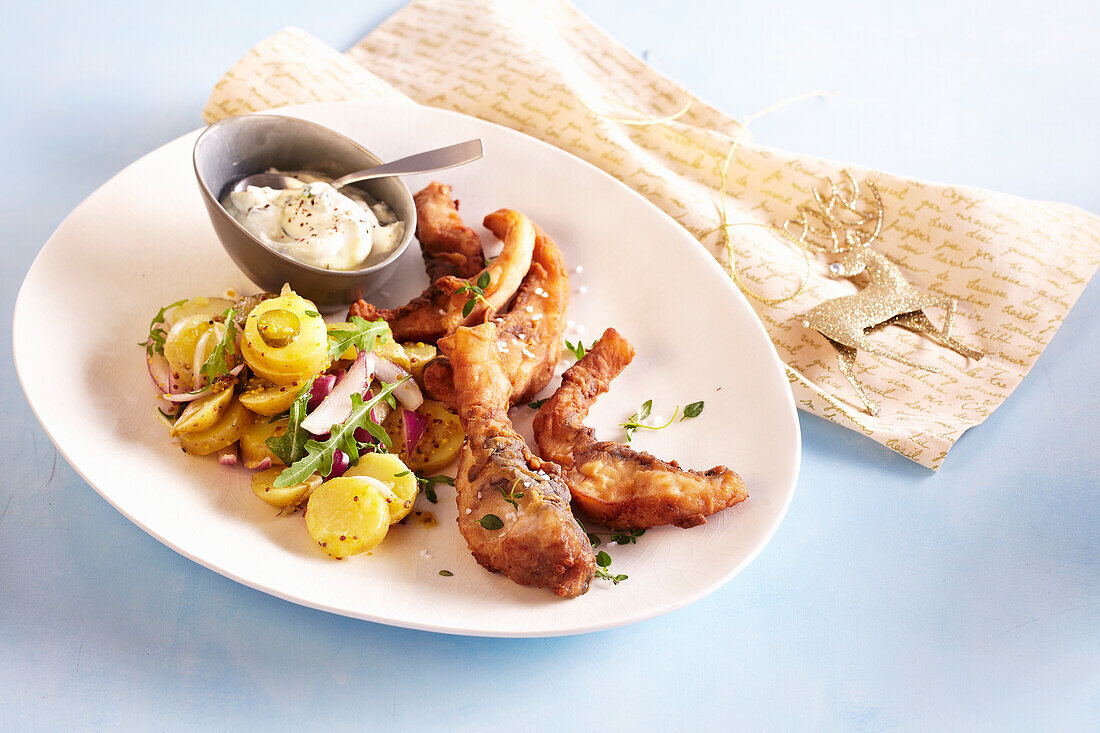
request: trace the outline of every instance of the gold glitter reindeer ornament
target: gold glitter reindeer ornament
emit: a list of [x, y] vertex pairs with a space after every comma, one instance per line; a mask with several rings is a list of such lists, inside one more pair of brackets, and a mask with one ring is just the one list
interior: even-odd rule
[[[840, 259], [829, 266], [830, 276], [852, 278], [866, 272], [870, 282], [858, 292], [829, 300], [813, 308], [803, 317], [802, 324], [819, 332], [836, 350], [840, 370], [853, 387], [869, 414], [876, 415], [879, 407], [864, 391], [855, 376], [855, 358], [859, 349], [915, 368], [938, 373], [938, 369], [914, 362], [888, 350], [873, 346], [868, 338], [869, 334], [888, 325], [896, 325], [924, 335], [939, 344], [971, 359], [982, 359], [982, 353], [961, 343], [950, 335], [957, 304], [957, 297], [924, 292], [909, 283], [894, 263], [871, 247], [881, 233], [884, 213], [880, 195], [872, 183], [866, 183], [873, 200], [864, 203], [871, 206], [871, 211], [860, 211], [860, 187], [846, 170], [848, 193], [829, 179], [830, 196], [826, 198], [816, 189], [813, 194], [817, 206], [805, 205], [799, 208], [799, 218], [787, 222], [787, 228], [802, 227], [798, 240], [809, 249], [840, 255]], [[937, 328], [923, 311], [930, 306], [943, 308], [946, 314], [942, 328]]]

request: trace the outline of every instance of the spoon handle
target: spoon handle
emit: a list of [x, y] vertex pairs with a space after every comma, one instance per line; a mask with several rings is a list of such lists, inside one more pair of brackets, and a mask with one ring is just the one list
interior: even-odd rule
[[477, 160], [483, 156], [483, 147], [480, 138], [416, 154], [374, 167], [351, 173], [332, 181], [331, 185], [336, 188], [352, 183], [381, 177], [429, 172], [453, 167]]

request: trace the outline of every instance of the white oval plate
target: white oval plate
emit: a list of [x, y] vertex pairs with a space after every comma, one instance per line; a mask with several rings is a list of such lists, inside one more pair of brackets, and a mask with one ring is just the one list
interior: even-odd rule
[[[603, 438], [623, 439], [618, 425], [646, 399], [654, 399], [654, 415], [669, 416], [673, 407], [704, 399], [704, 414], [659, 432], [639, 431], [632, 444], [695, 469], [724, 463], [744, 476], [751, 498], [694, 529], [662, 528], [650, 531], [635, 545], [609, 547], [614, 571], [630, 578], [617, 586], [597, 579], [584, 597], [564, 601], [543, 590], [521, 587], [476, 565], [457, 530], [453, 489], [440, 486], [438, 505], [419, 499], [416, 509], [435, 513], [436, 526], [415, 521], [396, 527], [371, 555], [331, 561], [312, 544], [300, 516], [280, 517], [250, 493], [248, 471], [185, 455], [173, 446], [152, 405], [153, 390], [139, 346], [160, 305], [198, 294], [254, 290], [219, 245], [203, 207], [190, 162], [197, 131], [167, 144], [126, 168], [77, 207], [46, 244], [23, 281], [13, 326], [15, 363], [30, 404], [59, 450], [87, 482], [131, 521], [179, 553], [241, 583], [302, 605], [387, 624], [450, 633], [495, 636], [549, 636], [606, 629], [655, 616], [690, 603], [725, 583], [759, 553], [780, 523], [793, 494], [801, 454], [794, 402], [780, 362], [757, 317], [715, 261], [674, 221], [614, 178], [561, 150], [508, 129], [462, 115], [425, 107], [338, 103], [282, 111], [334, 128], [386, 159], [474, 137], [483, 138], [487, 156], [477, 163], [434, 175], [453, 185], [466, 220], [492, 242], [479, 219], [499, 207], [519, 208], [553, 235], [573, 272], [569, 320], [583, 326], [586, 344], [612, 324], [634, 344], [639, 356], [594, 408], [590, 423]], [[418, 293], [426, 282], [419, 251], [411, 247], [381, 301], [399, 303]], [[530, 408], [512, 410], [518, 428], [529, 435]], [[407, 178], [414, 192], [432, 178], [426, 175]], [[63, 326], [64, 339], [46, 338]]]

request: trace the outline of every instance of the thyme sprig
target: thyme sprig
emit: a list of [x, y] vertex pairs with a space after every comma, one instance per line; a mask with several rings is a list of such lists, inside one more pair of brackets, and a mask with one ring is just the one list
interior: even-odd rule
[[479, 276], [476, 282], [472, 284], [468, 282], [463, 285], [456, 290], [455, 294], [469, 293], [471, 297], [465, 303], [462, 310], [462, 317], [467, 317], [471, 314], [479, 300], [489, 307], [489, 303], [485, 296], [485, 290], [491, 283], [491, 276], [488, 270], [484, 270]]
[[628, 579], [628, 575], [624, 574], [613, 574], [608, 570], [612, 563], [612, 559], [608, 553], [604, 551], [599, 551], [596, 556], [597, 567], [595, 572], [595, 576], [602, 579], [610, 581], [615, 585]]
[[677, 405], [671, 418], [664, 425], [658, 426], [645, 425], [640, 422], [650, 416], [652, 409], [652, 400], [646, 400], [638, 410], [634, 413], [624, 422], [619, 425], [624, 428], [628, 444], [633, 437], [634, 433], [637, 429], [643, 429], [656, 431], [664, 429], [668, 427], [674, 422], [679, 410], [679, 406]]

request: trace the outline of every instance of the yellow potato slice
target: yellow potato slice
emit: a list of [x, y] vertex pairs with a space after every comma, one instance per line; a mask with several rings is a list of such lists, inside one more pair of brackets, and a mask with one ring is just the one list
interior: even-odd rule
[[412, 455], [407, 455], [402, 425], [401, 409], [394, 410], [382, 423], [392, 442], [391, 450], [399, 456], [410, 469], [419, 472], [430, 472], [439, 470], [450, 464], [456, 457], [465, 437], [458, 416], [452, 412], [442, 403], [431, 400], [426, 400], [416, 411], [429, 417], [429, 422], [425, 432]]
[[199, 342], [214, 326], [213, 316], [201, 314], [192, 316], [176, 322], [167, 334], [164, 346], [164, 354], [174, 375], [182, 391], [190, 391], [194, 384], [193, 364], [196, 348]]
[[243, 432], [239, 439], [240, 452], [243, 465], [247, 468], [254, 469], [261, 465], [265, 459], [270, 459], [270, 466], [284, 466], [283, 462], [271, 451], [265, 442], [270, 438], [285, 434], [288, 424], [287, 419], [273, 421], [256, 421]]
[[391, 454], [369, 453], [361, 456], [357, 465], [349, 467], [344, 474], [345, 477], [365, 477], [373, 479], [378, 483], [377, 487], [390, 512], [389, 523], [393, 524], [405, 518], [411, 511], [418, 493], [418, 484], [412, 472], [398, 456]]
[[221, 314], [234, 305], [234, 301], [225, 298], [215, 297], [198, 296], [187, 301], [168, 312], [174, 323], [196, 315], [213, 317]]
[[272, 485], [284, 468], [272, 468], [253, 474], [251, 481], [251, 489], [256, 496], [266, 503], [276, 508], [284, 509], [301, 505], [322, 484], [322, 479], [319, 474], [314, 474], [305, 481], [288, 487], [279, 488]]
[[418, 342], [403, 344], [405, 352], [408, 357], [410, 366], [408, 369], [418, 383], [422, 383], [423, 372], [426, 364], [438, 355], [438, 350], [434, 345]]
[[288, 410], [304, 384], [296, 379], [287, 385], [277, 385], [266, 380], [250, 380], [247, 388], [239, 397], [242, 404], [254, 413], [265, 416], [271, 416], [279, 414]]
[[174, 437], [184, 433], [194, 433], [208, 429], [216, 423], [228, 408], [232, 401], [233, 395], [233, 389], [229, 387], [201, 398], [190, 402], [168, 432]]
[[182, 450], [193, 455], [208, 455], [233, 444], [253, 422], [254, 418], [253, 414], [241, 405], [239, 401], [233, 400], [216, 422], [205, 430], [187, 433], [181, 433], [178, 437]]
[[316, 543], [329, 555], [338, 559], [370, 550], [383, 540], [388, 530], [390, 514], [382, 497], [376, 489], [360, 478], [348, 478], [340, 477], [325, 482], [310, 495], [305, 515], [307, 530]]
[[304, 381], [321, 372], [329, 363], [326, 325], [311, 302], [285, 289], [284, 294], [264, 301], [255, 306], [246, 320], [241, 346], [242, 355], [249, 367], [258, 375], [276, 384], [285, 386]]

